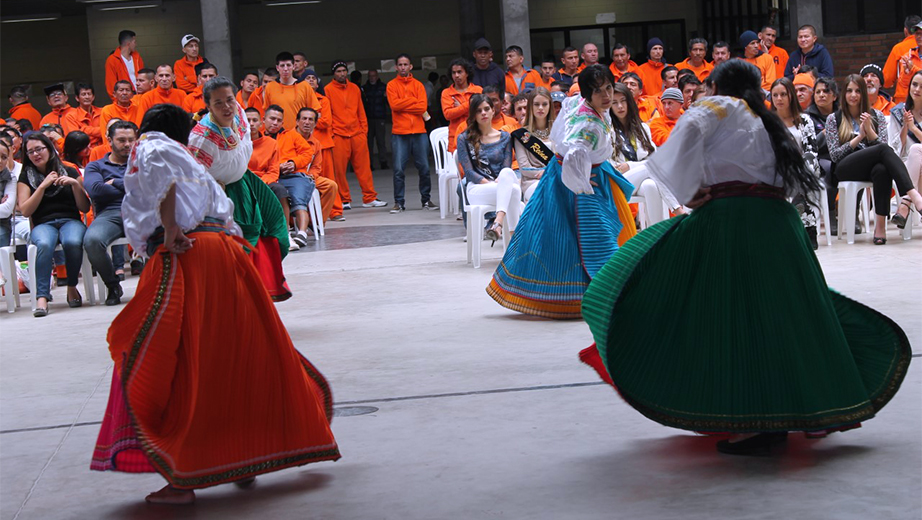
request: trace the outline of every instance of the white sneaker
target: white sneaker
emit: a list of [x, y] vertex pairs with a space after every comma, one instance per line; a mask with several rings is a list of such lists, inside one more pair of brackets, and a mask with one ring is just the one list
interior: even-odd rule
[[289, 251], [297, 251], [301, 248], [300, 247], [294, 240], [290, 240]]
[[307, 235], [304, 231], [299, 231], [293, 238], [292, 244], [294, 243], [301, 247], [307, 247]]
[[375, 199], [375, 200], [369, 203], [363, 203], [362, 207], [366, 208], [379, 207], [383, 207], [387, 206], [387, 202], [377, 199]]

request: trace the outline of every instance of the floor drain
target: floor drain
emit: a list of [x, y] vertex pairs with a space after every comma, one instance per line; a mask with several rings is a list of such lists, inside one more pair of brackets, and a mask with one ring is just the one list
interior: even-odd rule
[[365, 415], [373, 413], [379, 410], [377, 407], [369, 406], [353, 406], [349, 407], [334, 407], [334, 417], [344, 417]]

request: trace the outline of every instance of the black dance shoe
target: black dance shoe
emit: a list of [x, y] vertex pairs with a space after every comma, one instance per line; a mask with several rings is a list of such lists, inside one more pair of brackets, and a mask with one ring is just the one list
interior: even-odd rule
[[718, 452], [733, 455], [748, 455], [746, 456], [768, 455], [772, 446], [786, 442], [788, 434], [788, 432], [765, 432], [739, 442], [731, 442], [728, 440], [719, 441], [716, 446]]

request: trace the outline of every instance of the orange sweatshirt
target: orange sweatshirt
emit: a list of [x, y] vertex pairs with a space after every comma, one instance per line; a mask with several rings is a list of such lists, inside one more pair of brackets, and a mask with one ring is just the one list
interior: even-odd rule
[[642, 122], [647, 122], [655, 116], [663, 112], [659, 102], [659, 98], [652, 96], [641, 96], [639, 100], [635, 100], [637, 105], [640, 118]]
[[273, 104], [280, 106], [283, 110], [284, 121], [283, 125], [286, 130], [295, 129], [298, 111], [302, 108], [307, 107], [320, 111], [320, 104], [311, 86], [305, 82], [301, 82], [290, 85], [283, 85], [278, 82], [273, 82], [266, 85], [262, 94], [263, 107], [267, 107]]
[[[917, 46], [913, 35], [909, 35], [893, 47], [883, 68], [884, 76], [884, 83], [881, 87], [890, 88], [895, 87], [900, 71], [900, 60], [904, 55]], [[899, 103], [905, 101], [905, 99], [898, 99], [894, 95], [894, 103]]]
[[661, 74], [666, 64], [662, 62], [649, 61], [639, 66], [636, 72], [641, 78], [643, 82], [643, 94], [646, 96], [659, 96], [662, 92], [662, 78]]
[[259, 138], [253, 141], [253, 151], [247, 167], [255, 174], [261, 178], [267, 185], [278, 181], [279, 175], [279, 167], [281, 162], [278, 150], [277, 141], [268, 136], [262, 135]]
[[105, 141], [106, 129], [108, 122], [114, 118], [132, 122], [139, 127], [141, 119], [138, 106], [133, 103], [127, 107], [122, 107], [115, 103], [103, 107], [100, 111], [99, 124], [101, 135]]
[[26, 102], [12, 107], [9, 111], [11, 118], [20, 119], [27, 119], [32, 123], [33, 129], [38, 129], [41, 124], [42, 116], [30, 103]]
[[896, 105], [892, 101], [888, 100], [882, 95], [878, 95], [877, 102], [871, 107], [882, 112], [885, 116], [889, 116], [892, 108]]
[[[63, 121], [66, 116], [77, 109], [69, 105], [64, 105], [64, 108], [54, 109], [42, 118], [39, 126], [47, 124], [55, 124], [63, 126]], [[39, 129], [37, 126], [35, 130]]]
[[110, 146], [107, 141], [102, 144], [93, 148], [90, 153], [89, 157], [88, 162], [92, 162], [103, 158], [107, 156], [112, 151]]
[[762, 89], [770, 92], [772, 83], [777, 79], [776, 74], [775, 64], [772, 56], [766, 53], [764, 53], [754, 58], [741, 58], [757, 67], [760, 70], [762, 79]]
[[315, 131], [307, 142], [311, 147], [313, 153], [307, 174], [316, 180], [318, 178], [322, 177], [322, 160], [321, 145]]
[[102, 143], [103, 139], [103, 134], [100, 128], [99, 123], [101, 115], [101, 109], [96, 107], [91, 107], [92, 114], [88, 113], [83, 108], [77, 107], [63, 118], [62, 126], [65, 134], [75, 131], [80, 131], [86, 133], [90, 138], [90, 146], [96, 146]]
[[332, 117], [329, 99], [322, 95], [315, 93], [321, 104], [321, 108], [314, 134], [317, 138], [321, 146], [321, 150], [333, 148], [334, 142], [332, 132]]
[[776, 45], [773, 45], [767, 54], [770, 55], [773, 61], [775, 69], [775, 79], [784, 77], [784, 72], [789, 56], [788, 52], [784, 49]]
[[256, 108], [259, 112], [262, 118], [264, 116], [265, 110], [265, 106], [263, 101], [263, 97], [264, 87], [261, 86], [256, 88], [252, 94], [248, 97], [247, 102], [245, 106], [248, 108]]
[[[463, 93], [456, 90], [453, 84], [442, 91], [441, 98], [441, 105], [444, 117], [449, 121], [448, 150], [450, 153], [456, 149], [456, 140], [458, 133], [458, 126], [469, 118], [470, 102], [470, 98], [475, 94], [482, 93], [482, 87], [470, 83], [468, 87]], [[458, 102], [457, 106], [454, 101]]]
[[543, 83], [539, 72], [533, 69], [525, 69], [524, 74], [521, 79], [522, 90], [518, 87], [515, 79], [510, 71], [505, 72], [505, 92], [509, 93], [514, 96], [518, 94], [521, 91], [528, 91], [532, 90]]
[[639, 75], [639, 67], [636, 63], [629, 59], [627, 70], [623, 72], [619, 70], [614, 63], [611, 63], [609, 67], [610, 70], [613, 75], [616, 82], [620, 81], [622, 74], [629, 72], [633, 72]]
[[190, 113], [196, 113], [206, 107], [203, 96], [203, 91], [201, 86], [198, 86], [187, 95], [182, 106], [184, 110]]
[[911, 64], [911, 69], [908, 74], [904, 72], [902, 64], [899, 64], [899, 77], [897, 83], [895, 94], [893, 98], [894, 100], [901, 99], [904, 101], [908, 95], [911, 78], [919, 69], [922, 69], [922, 59], [918, 48], [914, 47], [906, 53], [910, 56]]
[[410, 74], [406, 77], [398, 76], [388, 83], [386, 89], [387, 101], [391, 108], [393, 125], [392, 134], [397, 135], [421, 134], [426, 132], [425, 123], [422, 116], [428, 109], [428, 105], [425, 87]]
[[666, 141], [676, 124], [677, 120], [670, 119], [661, 114], [660, 116], [654, 118], [648, 123], [651, 131], [651, 137], [655, 145], [658, 147], [662, 146]]
[[295, 163], [295, 172], [307, 173], [307, 169], [313, 156], [313, 151], [311, 145], [298, 133], [297, 129], [293, 128], [280, 133], [277, 137], [277, 145], [279, 157], [279, 165], [291, 161]]
[[166, 103], [173, 104], [183, 108], [186, 96], [184, 91], [174, 88], [168, 90], [164, 90], [158, 86], [150, 91], [142, 95], [138, 103], [138, 117], [142, 118], [150, 108], [157, 104]]
[[367, 120], [360, 90], [358, 86], [348, 81], [344, 85], [334, 80], [325, 86], [325, 93], [330, 102], [331, 106], [333, 125], [333, 135], [343, 137], [351, 137], [361, 134], [367, 134], [368, 129]]
[[[239, 105], [244, 108], [249, 108], [249, 95], [245, 94], [244, 90], [238, 90], [236, 95], [236, 99]], [[263, 114], [260, 110], [260, 117], [262, 118]]]
[[702, 65], [696, 68], [690, 64], [690, 58], [687, 59], [674, 65], [680, 70], [685, 69], [690, 69], [695, 73], [699, 80], [704, 81], [704, 79], [710, 75], [714, 68], [713, 64], [706, 61], [707, 60], [702, 60]]
[[187, 93], [193, 92], [197, 86], [197, 77], [194, 68], [197, 65], [205, 61], [200, 55], [197, 60], [193, 62], [188, 61], [184, 55], [174, 63], [173, 69], [175, 76], [175, 86]]
[[[117, 81], [123, 80], [131, 83], [132, 89], [136, 91], [135, 83], [131, 79], [124, 61], [122, 60], [119, 47], [115, 51], [108, 56], [105, 63], [105, 78], [106, 92], [110, 93], [114, 92], [114, 88]], [[138, 52], [132, 52], [131, 55], [135, 76], [139, 70], [144, 69], [144, 63]]]

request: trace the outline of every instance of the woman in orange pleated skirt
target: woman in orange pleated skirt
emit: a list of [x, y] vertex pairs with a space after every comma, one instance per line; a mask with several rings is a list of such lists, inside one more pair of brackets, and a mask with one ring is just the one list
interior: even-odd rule
[[331, 431], [332, 397], [323, 375], [295, 349], [251, 260], [232, 218], [233, 207], [220, 188], [180, 143], [188, 133], [188, 118], [172, 105], [159, 105], [147, 113], [140, 129], [143, 135], [133, 151], [126, 172], [123, 208], [127, 236], [135, 249], [150, 256], [134, 297], [112, 323], [107, 336], [115, 366], [108, 406], [90, 468], [97, 471], [158, 472], [167, 480], [167, 487], [146, 497], [150, 503], [192, 503], [195, 489], [231, 482], [246, 485], [257, 475], [312, 462], [339, 459], [339, 451]]

